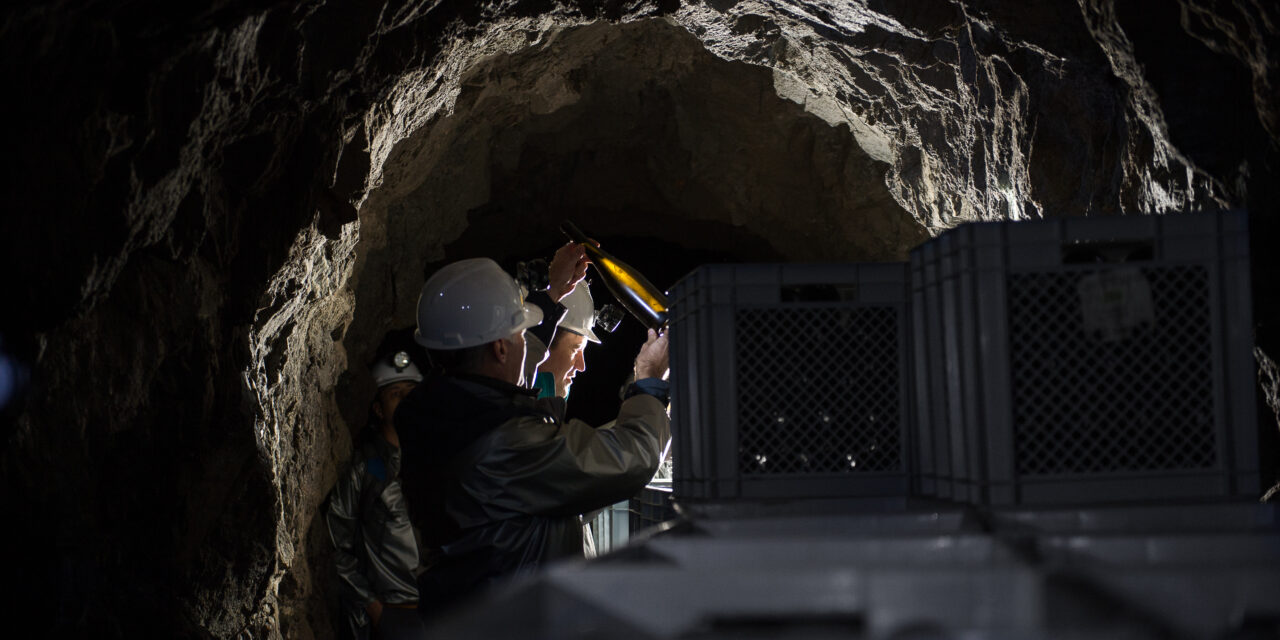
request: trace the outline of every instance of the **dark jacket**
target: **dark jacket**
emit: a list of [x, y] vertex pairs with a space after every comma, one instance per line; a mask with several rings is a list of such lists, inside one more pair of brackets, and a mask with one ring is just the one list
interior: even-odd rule
[[438, 550], [434, 564], [418, 579], [421, 605], [427, 615], [505, 576], [530, 571], [551, 560], [583, 556], [583, 535], [579, 514], [610, 505], [638, 493], [654, 473], [671, 432], [663, 401], [641, 392], [624, 401], [614, 426], [597, 430], [583, 421], [564, 421], [562, 399], [535, 400], [532, 391], [480, 376], [433, 378], [418, 386], [400, 405], [395, 416], [403, 452], [402, 479], [414, 524], [419, 530], [424, 548]]
[[329, 498], [326, 521], [334, 548], [334, 560], [340, 581], [345, 611], [353, 633], [358, 637], [367, 636], [368, 619], [364, 609], [369, 602], [377, 600], [387, 604], [415, 603], [418, 597], [414, 571], [418, 564], [418, 549], [397, 475], [401, 465], [401, 452], [376, 432], [355, 454], [346, 473], [340, 477]]

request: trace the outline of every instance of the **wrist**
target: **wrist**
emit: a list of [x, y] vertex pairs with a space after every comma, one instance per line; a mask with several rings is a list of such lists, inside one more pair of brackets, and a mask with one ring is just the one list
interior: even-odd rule
[[647, 363], [632, 369], [636, 380], [650, 378], [665, 379], [669, 370], [668, 367], [657, 364], [651, 364]]
[[649, 395], [655, 397], [665, 405], [669, 403], [669, 398], [670, 390], [669, 383], [656, 377], [640, 378], [630, 385], [624, 394], [625, 398], [629, 398], [636, 395], [641, 394]]

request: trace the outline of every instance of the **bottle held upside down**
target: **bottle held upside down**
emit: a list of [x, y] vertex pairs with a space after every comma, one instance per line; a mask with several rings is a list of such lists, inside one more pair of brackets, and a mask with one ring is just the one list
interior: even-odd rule
[[572, 241], [582, 245], [595, 268], [619, 303], [647, 327], [662, 332], [668, 320], [668, 301], [666, 295], [636, 270], [599, 247], [571, 222], [567, 220], [561, 224], [561, 229]]

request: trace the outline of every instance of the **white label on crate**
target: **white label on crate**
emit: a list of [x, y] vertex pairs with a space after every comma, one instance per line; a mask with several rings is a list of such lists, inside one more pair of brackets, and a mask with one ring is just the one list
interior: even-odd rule
[[1134, 328], [1154, 323], [1154, 315], [1150, 283], [1138, 269], [1123, 268], [1086, 275], [1078, 282], [1077, 289], [1081, 304], [1083, 329], [1087, 335], [1109, 342], [1121, 340], [1129, 336]]

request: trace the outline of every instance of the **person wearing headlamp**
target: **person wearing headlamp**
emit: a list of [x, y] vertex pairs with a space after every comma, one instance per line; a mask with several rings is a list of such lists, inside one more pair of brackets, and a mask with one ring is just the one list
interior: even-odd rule
[[587, 282], [583, 281], [562, 301], [567, 310], [551, 343], [546, 360], [538, 366], [534, 385], [538, 390], [540, 398], [552, 397], [567, 398], [570, 388], [577, 373], [585, 371], [586, 367], [585, 349], [589, 343], [599, 344], [601, 340], [593, 330], [597, 315]]
[[416, 611], [418, 596], [415, 572], [419, 564], [418, 548], [400, 481], [401, 455], [397, 430], [393, 417], [400, 402], [423, 378], [408, 350], [393, 349], [382, 353], [370, 367], [377, 390], [370, 412], [369, 423], [345, 473], [341, 476], [329, 497], [325, 517], [334, 550], [334, 562], [339, 581], [344, 616], [349, 637], [359, 639], [374, 638], [389, 639], [418, 637], [422, 625]]

